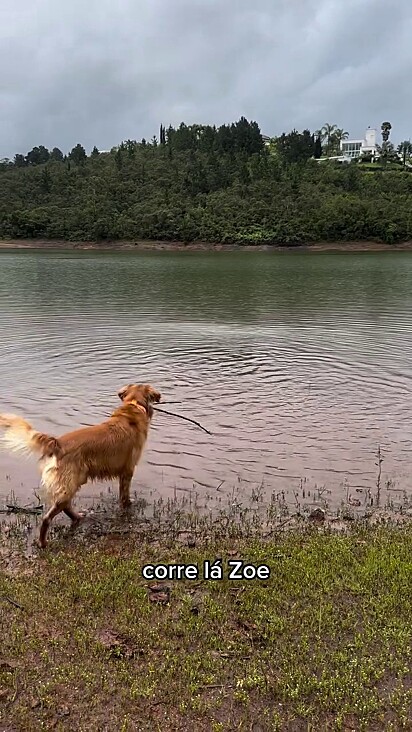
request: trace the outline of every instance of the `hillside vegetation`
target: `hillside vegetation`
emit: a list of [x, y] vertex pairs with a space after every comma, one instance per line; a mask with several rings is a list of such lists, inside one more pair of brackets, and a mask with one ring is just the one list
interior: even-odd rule
[[239, 122], [219, 127], [181, 125], [178, 129], [161, 127], [159, 140], [135, 142], [130, 139], [108, 153], [99, 153], [96, 147], [88, 157], [80, 143], [66, 156], [56, 148], [51, 152], [42, 146], [0, 163], [0, 237], [4, 239], [31, 238], [73, 240], [150, 240], [291, 245], [319, 241], [373, 240], [391, 243], [412, 238], [412, 175], [399, 164], [383, 167], [317, 161], [314, 157], [317, 141], [309, 131], [284, 134], [269, 145], [264, 144], [258, 125], [243, 118]]

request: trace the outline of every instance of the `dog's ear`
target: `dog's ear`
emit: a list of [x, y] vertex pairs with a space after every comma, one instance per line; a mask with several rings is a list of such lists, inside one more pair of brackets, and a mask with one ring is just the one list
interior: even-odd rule
[[131, 385], [127, 385], [123, 387], [118, 391], [118, 395], [121, 400], [124, 401], [125, 398], [131, 387]]
[[159, 403], [161, 399], [161, 393], [150, 385], [149, 384], [146, 388], [147, 397], [149, 401]]

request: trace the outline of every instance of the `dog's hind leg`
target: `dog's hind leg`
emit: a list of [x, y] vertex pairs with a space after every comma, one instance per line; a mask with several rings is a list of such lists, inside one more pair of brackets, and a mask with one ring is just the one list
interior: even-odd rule
[[71, 502], [70, 502], [63, 508], [63, 512], [71, 519], [72, 523], [72, 528], [76, 528], [80, 522], [84, 517], [84, 514], [76, 512], [72, 507]]
[[132, 472], [126, 473], [120, 476], [119, 481], [119, 497], [122, 508], [130, 507], [131, 503], [130, 496], [130, 485], [133, 477], [133, 473]]
[[72, 507], [70, 502], [64, 501], [66, 502], [59, 501], [54, 504], [44, 517], [41, 526], [40, 531], [39, 542], [41, 547], [45, 548], [47, 541], [47, 534], [51, 522], [59, 513], [63, 512], [72, 520], [72, 528], [75, 528], [83, 518], [83, 514], [77, 513]]
[[67, 504], [66, 502], [60, 502], [55, 502], [53, 505], [43, 518], [40, 530], [39, 541], [41, 549], [46, 547], [47, 541], [47, 535], [50, 524], [54, 517], [60, 513], [66, 508]]

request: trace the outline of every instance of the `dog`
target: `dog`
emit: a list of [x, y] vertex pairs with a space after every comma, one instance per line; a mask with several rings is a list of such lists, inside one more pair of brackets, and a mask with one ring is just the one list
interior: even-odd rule
[[130, 506], [130, 485], [147, 439], [148, 431], [153, 415], [153, 404], [160, 401], [161, 393], [148, 384], [130, 384], [119, 390], [118, 395], [122, 403], [104, 423], [74, 430], [57, 438], [37, 431], [26, 420], [14, 415], [0, 415], [0, 427], [5, 430], [3, 440], [10, 449], [38, 455], [43, 485], [52, 505], [43, 518], [40, 530], [39, 543], [42, 548], [46, 547], [48, 529], [53, 518], [63, 511], [71, 520], [74, 527], [84, 517], [72, 508], [72, 500], [79, 489], [89, 481], [119, 479], [119, 498], [122, 509]]

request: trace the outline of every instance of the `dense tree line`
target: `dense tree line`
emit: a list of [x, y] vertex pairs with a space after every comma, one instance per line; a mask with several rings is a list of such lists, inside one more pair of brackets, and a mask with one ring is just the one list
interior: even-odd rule
[[51, 151], [40, 145], [25, 155], [17, 154], [13, 161], [0, 161], [0, 238], [43, 238], [73, 240], [133, 240], [204, 241], [230, 243], [298, 244], [303, 242], [372, 239], [391, 243], [412, 238], [412, 176], [399, 165], [370, 169], [356, 163], [343, 165], [331, 162], [317, 162], [323, 148], [320, 133], [292, 131], [265, 145], [258, 125], [243, 118], [236, 123], [219, 127], [181, 124], [177, 129], [161, 125], [159, 139], [126, 142], [104, 154], [95, 147], [89, 156], [79, 143], [66, 155], [56, 147]]

